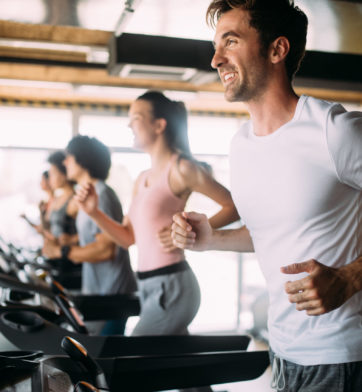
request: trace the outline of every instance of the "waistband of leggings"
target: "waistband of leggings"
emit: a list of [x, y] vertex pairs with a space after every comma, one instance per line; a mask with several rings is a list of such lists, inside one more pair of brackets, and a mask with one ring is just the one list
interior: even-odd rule
[[163, 275], [180, 272], [191, 269], [189, 265], [186, 260], [182, 260], [182, 261], [163, 267], [148, 271], [141, 272], [137, 272], [137, 278], [141, 280], [146, 279], [152, 277]]

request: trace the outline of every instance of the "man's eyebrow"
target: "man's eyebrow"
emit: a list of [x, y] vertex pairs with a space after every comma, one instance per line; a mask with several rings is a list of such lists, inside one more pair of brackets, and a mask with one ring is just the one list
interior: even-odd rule
[[[240, 34], [235, 32], [236, 31], [231, 30], [226, 32], [221, 36], [221, 40], [225, 40], [227, 38], [231, 36], [234, 37], [240, 37]], [[215, 49], [216, 44], [215, 40], [214, 42], [213, 40], [212, 43]]]

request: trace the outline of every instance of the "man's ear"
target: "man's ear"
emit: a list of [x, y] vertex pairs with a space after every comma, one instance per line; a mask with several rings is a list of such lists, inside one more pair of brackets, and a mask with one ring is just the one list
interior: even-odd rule
[[279, 37], [273, 41], [270, 47], [270, 57], [272, 64], [276, 64], [284, 60], [289, 52], [290, 48], [290, 44], [288, 39], [283, 36]]
[[155, 121], [157, 121], [157, 134], [161, 134], [165, 131], [167, 124], [167, 123], [166, 119], [162, 118], [159, 118]]

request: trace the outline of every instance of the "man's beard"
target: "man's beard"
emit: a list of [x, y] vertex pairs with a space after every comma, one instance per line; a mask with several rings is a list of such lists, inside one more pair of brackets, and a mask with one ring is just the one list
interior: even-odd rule
[[233, 86], [229, 86], [230, 88], [225, 90], [224, 94], [225, 98], [228, 102], [244, 102], [248, 101], [253, 97], [253, 93], [247, 84], [247, 83], [244, 82], [240, 85], [236, 87], [232, 88], [231, 87]]
[[258, 64], [255, 67], [251, 68], [251, 72], [247, 72], [244, 67], [242, 75], [243, 74], [244, 76], [240, 84], [234, 85], [231, 84], [224, 92], [225, 99], [230, 102], [246, 102], [258, 99], [263, 93], [268, 80], [267, 76], [266, 69]]

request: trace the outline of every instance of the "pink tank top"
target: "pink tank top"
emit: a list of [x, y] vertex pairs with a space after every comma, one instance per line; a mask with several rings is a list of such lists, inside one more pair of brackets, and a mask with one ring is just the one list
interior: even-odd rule
[[165, 252], [160, 244], [158, 237], [158, 232], [163, 228], [172, 224], [172, 217], [176, 213], [184, 210], [186, 202], [174, 195], [169, 186], [169, 177], [170, 169], [177, 156], [173, 156], [165, 170], [157, 181], [150, 186], [146, 185], [147, 176], [147, 172], [142, 174], [136, 196], [133, 199], [129, 211], [128, 216], [133, 227], [138, 253], [138, 271], [149, 271], [176, 263], [184, 259], [184, 254], [182, 250], [178, 249], [171, 252]]

